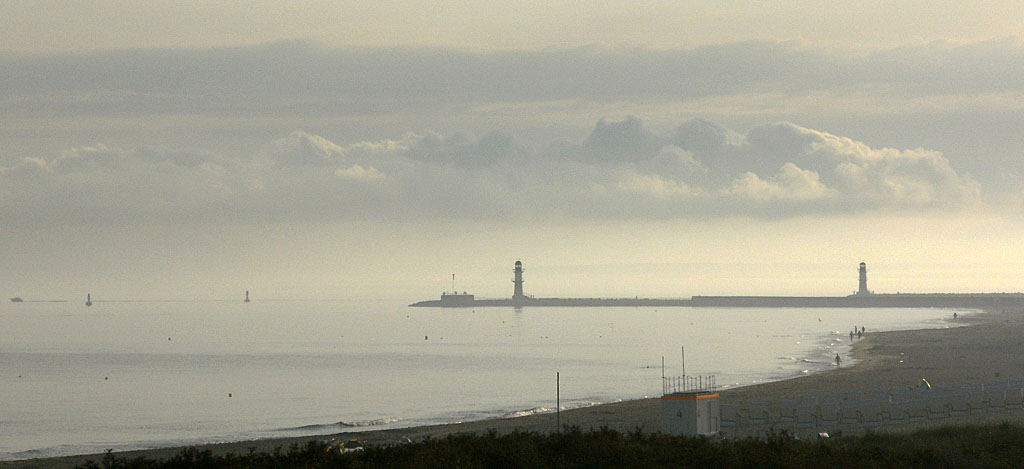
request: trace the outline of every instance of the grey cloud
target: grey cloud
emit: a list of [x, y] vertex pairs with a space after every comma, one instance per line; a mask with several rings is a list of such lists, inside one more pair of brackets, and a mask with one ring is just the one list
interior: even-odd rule
[[744, 137], [718, 124], [701, 119], [692, 119], [677, 127], [672, 134], [672, 142], [687, 150], [709, 156], [716, 156], [732, 152], [738, 147], [742, 146], [744, 142]]
[[625, 162], [647, 158], [657, 153], [665, 142], [645, 129], [640, 119], [631, 116], [622, 121], [616, 122], [609, 122], [605, 119], [601, 119], [591, 133], [577, 149], [580, 156], [584, 161], [605, 162]]
[[969, 177], [959, 174], [939, 151], [874, 148], [854, 140], [784, 122], [760, 127], [742, 135], [707, 121], [687, 121], [664, 136], [648, 131], [638, 117], [617, 121], [601, 120], [581, 142], [532, 151], [497, 131], [476, 138], [468, 134], [408, 133], [397, 139], [339, 143], [299, 130], [269, 142], [255, 155], [226, 156], [207, 151], [145, 146], [128, 150], [99, 144], [74, 148], [48, 159], [26, 159], [0, 170], [0, 213], [7, 219], [117, 222], [141, 218], [205, 220], [260, 219], [264, 220], [374, 218], [387, 219], [529, 217], [663, 217], [680, 218], [740, 215], [771, 217], [880, 210], [925, 210], [962, 207], [978, 201], [980, 188]]
[[102, 115], [212, 115], [216, 116], [361, 115], [450, 108], [502, 102], [603, 101], [650, 98], [673, 99], [779, 92], [803, 96], [816, 91], [839, 93], [866, 89], [899, 97], [1013, 91], [1024, 91], [1024, 48], [1018, 40], [1000, 40], [960, 46], [940, 43], [867, 52], [817, 48], [793, 43], [749, 42], [672, 50], [657, 50], [596, 47], [479, 53], [442, 49], [387, 48], [383, 49], [327, 49], [297, 41], [224, 49], [159, 49], [102, 51], [44, 56], [0, 56], [0, 98], [7, 116]]

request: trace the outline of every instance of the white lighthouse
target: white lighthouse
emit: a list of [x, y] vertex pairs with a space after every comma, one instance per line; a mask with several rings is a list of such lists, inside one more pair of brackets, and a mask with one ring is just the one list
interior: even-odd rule
[[514, 285], [514, 292], [512, 298], [513, 301], [522, 301], [526, 299], [523, 290], [523, 274], [524, 270], [521, 261], [517, 260], [514, 267], [514, 277], [513, 281]]
[[856, 295], [866, 295], [871, 294], [867, 287], [867, 271], [865, 262], [861, 262], [858, 269], [859, 273], [859, 288]]

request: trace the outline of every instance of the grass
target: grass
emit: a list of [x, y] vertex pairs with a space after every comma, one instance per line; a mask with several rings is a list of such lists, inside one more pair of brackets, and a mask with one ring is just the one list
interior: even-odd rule
[[143, 458], [125, 459], [109, 452], [98, 462], [90, 461], [79, 467], [84, 469], [271, 468], [377, 468], [410, 467], [489, 468], [694, 467], [763, 467], [767, 468], [842, 467], [870, 468], [911, 467], [1020, 467], [1024, 464], [1024, 426], [1005, 424], [994, 425], [951, 426], [905, 434], [869, 433], [865, 435], [813, 440], [799, 440], [783, 432], [739, 440], [642, 434], [638, 432], [621, 433], [606, 429], [585, 432], [572, 428], [562, 433], [547, 435], [520, 432], [508, 434], [458, 435], [389, 447], [369, 447], [360, 452], [345, 454], [329, 451], [325, 444], [316, 442], [265, 453], [215, 455], [209, 451], [188, 448], [165, 461]]

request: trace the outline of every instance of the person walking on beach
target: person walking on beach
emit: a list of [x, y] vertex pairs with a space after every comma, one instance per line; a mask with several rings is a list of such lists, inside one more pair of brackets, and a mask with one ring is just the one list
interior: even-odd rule
[[854, 333], [852, 330], [850, 333], [850, 341], [852, 342], [854, 337]]
[[841, 359], [839, 354], [836, 354], [835, 358], [836, 366], [839, 367], [841, 362]]

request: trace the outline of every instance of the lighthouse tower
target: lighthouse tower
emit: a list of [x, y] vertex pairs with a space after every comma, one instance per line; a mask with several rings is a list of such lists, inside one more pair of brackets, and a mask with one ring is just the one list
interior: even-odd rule
[[858, 269], [859, 273], [859, 288], [856, 295], [866, 295], [871, 294], [867, 287], [867, 271], [865, 262], [861, 262]]
[[512, 298], [513, 301], [521, 301], [526, 298], [523, 291], [523, 274], [524, 270], [521, 261], [517, 260], [514, 267], [514, 277], [513, 281], [514, 285], [514, 292]]

